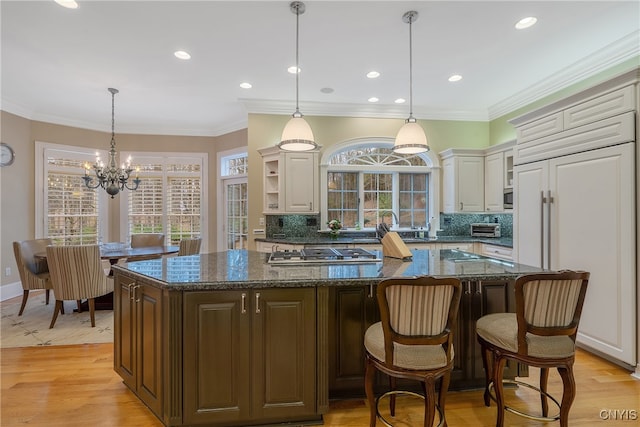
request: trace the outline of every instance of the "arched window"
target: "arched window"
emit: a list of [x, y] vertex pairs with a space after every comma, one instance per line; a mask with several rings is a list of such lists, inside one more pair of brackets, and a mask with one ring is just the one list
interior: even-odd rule
[[432, 217], [437, 217], [439, 210], [439, 163], [437, 155], [431, 152], [422, 153], [414, 155], [399, 155], [392, 151], [393, 142], [391, 138], [368, 138], [348, 141], [335, 145], [324, 153], [321, 162], [321, 202], [322, 210], [321, 219], [324, 223], [332, 219], [339, 219], [347, 229], [374, 229], [378, 223], [383, 221], [396, 228], [415, 228], [426, 227]]

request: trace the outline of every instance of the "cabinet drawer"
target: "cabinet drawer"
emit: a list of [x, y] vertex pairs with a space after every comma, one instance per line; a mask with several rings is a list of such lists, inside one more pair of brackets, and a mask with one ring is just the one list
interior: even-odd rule
[[463, 243], [440, 243], [438, 249], [454, 249], [463, 251], [468, 252], [475, 252], [474, 249], [474, 244], [473, 242]]
[[536, 139], [557, 133], [563, 130], [563, 112], [558, 112], [523, 125], [517, 128], [517, 139], [518, 143], [528, 142]]
[[565, 129], [572, 128], [634, 110], [634, 97], [633, 86], [628, 86], [618, 90], [604, 94], [592, 99], [567, 109], [564, 112], [564, 125]]
[[512, 254], [513, 250], [510, 248], [488, 244], [482, 244], [481, 249], [481, 254], [489, 257], [507, 260], [513, 260]]

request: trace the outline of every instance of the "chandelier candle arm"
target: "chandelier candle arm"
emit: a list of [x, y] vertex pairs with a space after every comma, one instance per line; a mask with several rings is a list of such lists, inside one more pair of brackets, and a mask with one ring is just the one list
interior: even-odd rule
[[422, 128], [413, 116], [413, 103], [412, 88], [413, 84], [412, 71], [413, 66], [412, 55], [412, 23], [416, 21], [418, 17], [418, 12], [414, 11], [409, 11], [402, 15], [402, 21], [409, 24], [409, 91], [410, 109], [409, 116], [399, 131], [394, 142], [393, 151], [399, 154], [416, 154], [430, 150], [428, 145], [426, 136]]
[[[136, 190], [141, 181], [138, 177], [139, 168], [136, 168], [136, 174], [130, 185], [129, 180], [134, 169], [131, 166], [131, 156], [128, 157], [126, 163], [122, 163], [121, 167], [117, 167], [115, 143], [115, 122], [114, 118], [115, 114], [114, 101], [115, 96], [119, 91], [113, 88], [107, 88], [112, 96], [112, 131], [108, 165], [105, 166], [97, 153], [96, 156], [96, 162], [91, 166], [85, 162], [85, 175], [82, 177], [87, 188], [94, 189], [101, 187], [113, 198], [122, 190], [126, 189], [131, 190]], [[89, 171], [92, 167], [96, 180], [94, 185], [93, 178], [95, 177], [89, 175]]]
[[290, 11], [296, 15], [296, 107], [292, 117], [286, 125], [282, 134], [281, 140], [278, 144], [279, 148], [286, 151], [308, 151], [317, 148], [311, 128], [299, 110], [299, 76], [300, 72], [299, 63], [299, 15], [303, 14], [306, 9], [304, 3], [299, 1], [295, 1], [290, 4]]

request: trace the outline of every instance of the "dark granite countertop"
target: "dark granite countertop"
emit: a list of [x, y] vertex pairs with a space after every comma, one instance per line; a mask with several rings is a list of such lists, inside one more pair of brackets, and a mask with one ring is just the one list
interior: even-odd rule
[[[312, 237], [281, 237], [257, 238], [254, 240], [263, 242], [274, 243], [304, 245], [330, 245], [353, 244], [358, 245], [375, 244], [379, 243], [379, 238], [363, 236], [351, 237], [348, 233], [344, 233], [334, 240], [324, 236]], [[436, 238], [424, 238], [402, 237], [403, 241], [408, 244], [427, 243], [472, 243], [477, 242], [512, 248], [513, 246], [513, 241], [511, 237], [492, 238], [486, 237], [456, 236], [440, 236]]]
[[[512, 279], [523, 273], [532, 273], [544, 271], [538, 268], [491, 258], [456, 250], [420, 250], [412, 249], [413, 259], [408, 261], [391, 258], [385, 258], [380, 262], [356, 264], [337, 264], [271, 265], [267, 263], [268, 254], [253, 251], [239, 250], [180, 257], [173, 257], [135, 262], [112, 266], [117, 275], [134, 273], [151, 278], [155, 286], [165, 289], [185, 291], [283, 287], [336, 286], [356, 284], [377, 284], [382, 278], [395, 277], [408, 277], [420, 275], [455, 276], [468, 281], [480, 281]], [[382, 259], [382, 251], [373, 251]]]

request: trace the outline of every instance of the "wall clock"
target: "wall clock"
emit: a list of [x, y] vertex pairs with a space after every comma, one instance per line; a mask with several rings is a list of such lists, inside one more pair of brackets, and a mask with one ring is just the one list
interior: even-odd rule
[[8, 166], [13, 163], [15, 159], [15, 155], [14, 151], [10, 145], [4, 143], [0, 143], [0, 167]]

